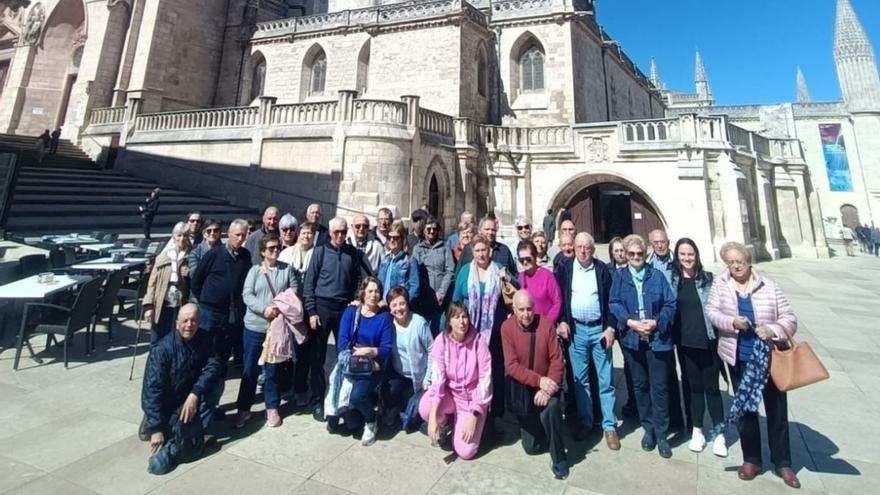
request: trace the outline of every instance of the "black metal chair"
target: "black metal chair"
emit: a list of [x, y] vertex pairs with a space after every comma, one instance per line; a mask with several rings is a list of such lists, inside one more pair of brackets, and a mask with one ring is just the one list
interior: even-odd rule
[[65, 254], [63, 250], [59, 249], [53, 249], [49, 251], [49, 258], [52, 269], [58, 269], [67, 266]]
[[64, 253], [65, 263], [66, 267], [77, 263], [79, 260], [77, 256], [76, 248], [72, 246], [63, 246], [62, 249]]
[[49, 262], [49, 258], [42, 254], [34, 254], [23, 256], [18, 260], [21, 267], [21, 274], [23, 278], [29, 277], [41, 273], [46, 272], [50, 269]]
[[106, 326], [108, 334], [108, 343], [112, 343], [112, 329], [114, 317], [114, 308], [116, 307], [118, 295], [120, 289], [127, 278], [128, 274], [126, 270], [118, 270], [109, 275], [102, 289], [95, 312], [95, 316], [92, 327], [91, 336], [91, 350], [94, 351], [95, 347], [95, 336], [97, 325], [101, 323], [106, 319]]
[[118, 234], [112, 233], [107, 233], [109, 234], [105, 234], [100, 238], [99, 239], [104, 243], [114, 243], [116, 242], [118, 238]]
[[150, 242], [149, 240], [144, 238], [139, 238], [141, 239], [137, 239], [134, 243], [134, 246], [141, 249], [146, 249], [150, 246]]
[[125, 313], [125, 305], [130, 303], [134, 304], [133, 308], [135, 316], [139, 319], [142, 313], [142, 308], [143, 298], [146, 292], [149, 279], [149, 273], [142, 270], [131, 283], [122, 285], [118, 293], [117, 298], [119, 306], [117, 315]]
[[[93, 318], [104, 279], [100, 277], [92, 280], [82, 285], [75, 301], [71, 308], [45, 303], [29, 303], [25, 305], [14, 360], [14, 370], [17, 371], [23, 346], [27, 345], [32, 356], [37, 362], [41, 362], [34, 354], [29, 342], [30, 334], [47, 334], [47, 347], [55, 335], [63, 335], [64, 367], [68, 368], [68, 346], [76, 332], [86, 330], [86, 336], [85, 348], [87, 356], [89, 351], [89, 329], [93, 322]], [[31, 320], [36, 312], [39, 317], [35, 322]]]

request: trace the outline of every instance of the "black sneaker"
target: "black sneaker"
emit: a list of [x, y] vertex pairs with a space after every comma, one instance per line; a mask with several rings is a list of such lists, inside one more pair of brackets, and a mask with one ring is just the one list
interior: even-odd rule
[[326, 420], [324, 416], [324, 410], [323, 405], [319, 404], [313, 408], [312, 413], [314, 420], [321, 422], [325, 422]]
[[657, 441], [658, 454], [665, 459], [671, 458], [673, 454], [672, 449], [667, 439], [662, 438]]
[[562, 460], [557, 463], [551, 463], [551, 470], [554, 476], [558, 480], [564, 480], [568, 478], [570, 472], [567, 460]]
[[653, 434], [647, 432], [643, 437], [641, 441], [641, 449], [647, 452], [653, 451], [656, 446], [656, 441]]
[[326, 419], [326, 427], [328, 432], [332, 434], [337, 434], [341, 433], [340, 428], [339, 422], [340, 418], [336, 416], [331, 416]]

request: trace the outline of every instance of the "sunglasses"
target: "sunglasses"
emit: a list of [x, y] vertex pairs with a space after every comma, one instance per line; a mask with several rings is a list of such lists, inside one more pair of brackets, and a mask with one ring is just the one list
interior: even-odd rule
[[347, 230], [333, 230], [331, 233], [334, 235], [345, 235], [346, 231]]
[[531, 227], [530, 225], [521, 225], [516, 227], [518, 231], [528, 230], [532, 228]]
[[281, 249], [282, 248], [278, 245], [268, 245], [270, 246], [266, 246], [265, 250], [268, 251], [280, 251]]
[[643, 258], [644, 256], [644, 252], [642, 251], [637, 252], [629, 251], [628, 253], [627, 251], [627, 256], [631, 258]]
[[284, 232], [292, 232], [296, 230], [296, 228], [289, 227], [287, 228], [281, 228], [281, 231]]
[[518, 259], [519, 263], [523, 264], [528, 263], [532, 263], [533, 261], [533, 257], [519, 257]]
[[356, 224], [352, 226], [356, 229], [363, 229], [368, 228], [368, 225], [364, 224]]
[[213, 234], [218, 233], [221, 231], [217, 228], [208, 228], [210, 229], [205, 229], [205, 233], [208, 234]]

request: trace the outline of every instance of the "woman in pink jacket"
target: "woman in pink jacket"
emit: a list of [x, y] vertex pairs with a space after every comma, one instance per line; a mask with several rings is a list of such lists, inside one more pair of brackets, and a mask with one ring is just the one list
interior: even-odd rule
[[[718, 354], [729, 366], [734, 386], [738, 386], [757, 340], [785, 342], [796, 332], [797, 320], [785, 296], [773, 281], [752, 270], [750, 253], [744, 245], [729, 241], [722, 246], [720, 256], [729, 269], [716, 278], [710, 293], [707, 309], [709, 319], [718, 332]], [[790, 487], [799, 488], [800, 484], [791, 466], [791, 459], [786, 394], [778, 390], [769, 378], [763, 390], [763, 401], [767, 416], [768, 443], [776, 473]], [[744, 461], [738, 472], [739, 478], [746, 481], [754, 479], [761, 472], [762, 460], [762, 449], [758, 413], [745, 413], [740, 425], [740, 436]]]
[[489, 407], [492, 401], [491, 357], [487, 343], [471, 325], [466, 308], [459, 303], [452, 303], [447, 312], [447, 328], [435, 340], [432, 353], [431, 386], [420, 401], [419, 408], [420, 415], [428, 424], [428, 435], [434, 444], [448, 445], [450, 437], [454, 451], [461, 459], [470, 460], [476, 455]]

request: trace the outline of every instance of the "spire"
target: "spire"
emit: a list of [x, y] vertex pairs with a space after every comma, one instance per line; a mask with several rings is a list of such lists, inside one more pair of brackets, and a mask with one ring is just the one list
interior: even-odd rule
[[797, 68], [797, 103], [809, 103], [812, 101], [806, 81], [805, 77], [802, 71], [800, 65]]
[[662, 89], [662, 82], [660, 78], [659, 71], [655, 58], [651, 57], [650, 74], [650, 80], [654, 87], [658, 89]]
[[874, 51], [866, 34], [849, 0], [838, 0], [835, 30], [834, 51], [842, 97], [851, 111], [855, 112], [880, 110], [880, 79], [878, 75]]
[[707, 72], [700, 52], [698, 49], [696, 53], [695, 70], [695, 82], [697, 94], [704, 100], [712, 100], [712, 91], [709, 82]]

